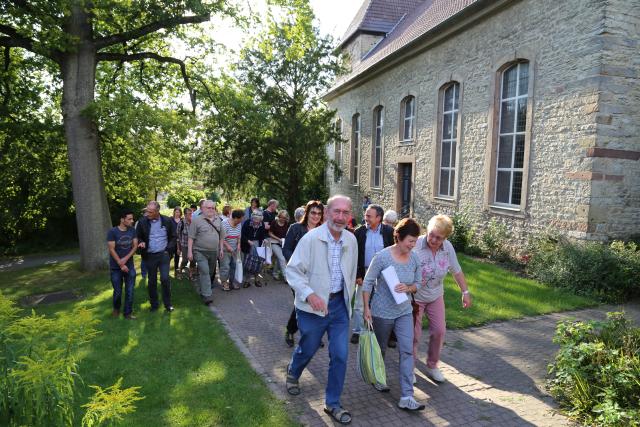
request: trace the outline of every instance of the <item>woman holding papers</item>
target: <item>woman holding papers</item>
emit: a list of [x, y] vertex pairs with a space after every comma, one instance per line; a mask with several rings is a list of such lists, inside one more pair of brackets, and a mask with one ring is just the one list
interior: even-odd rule
[[[415, 246], [420, 232], [420, 227], [413, 219], [407, 218], [399, 222], [394, 231], [395, 244], [384, 249], [377, 253], [372, 260], [363, 282], [364, 320], [372, 323], [375, 334], [384, 356], [389, 336], [392, 330], [396, 333], [400, 367], [399, 371], [402, 396], [398, 404], [399, 408], [411, 411], [422, 410], [426, 407], [416, 402], [413, 396], [413, 379], [414, 359], [412, 354], [413, 334], [413, 324], [411, 300], [406, 293], [415, 293], [421, 286], [420, 260], [412, 250]], [[390, 390], [382, 384], [375, 384], [376, 389], [383, 392]], [[373, 289], [376, 290], [369, 306], [369, 300]]]
[[421, 264], [422, 287], [415, 295], [416, 311], [414, 321], [414, 336], [413, 353], [416, 360], [418, 360], [417, 351], [422, 332], [422, 317], [426, 313], [429, 320], [429, 341], [426, 374], [436, 382], [443, 382], [445, 378], [437, 366], [440, 356], [446, 330], [443, 280], [447, 273], [451, 272], [462, 293], [462, 304], [465, 309], [471, 306], [471, 298], [465, 278], [457, 259], [454, 248], [447, 238], [453, 232], [453, 222], [447, 215], [438, 215], [431, 218], [427, 227], [427, 234], [419, 238], [414, 252], [419, 256]]

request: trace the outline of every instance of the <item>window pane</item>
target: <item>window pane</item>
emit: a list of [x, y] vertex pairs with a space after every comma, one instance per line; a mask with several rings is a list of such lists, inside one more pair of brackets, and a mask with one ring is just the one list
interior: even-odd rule
[[516, 126], [516, 132], [524, 132], [526, 127], [527, 102], [527, 98], [519, 98], [518, 101], [518, 114]]
[[454, 109], [458, 109], [459, 87], [459, 86], [457, 83], [453, 85], [454, 92], [453, 101], [454, 99], [453, 105]]
[[374, 171], [374, 181], [373, 186], [375, 187], [379, 187], [380, 185], [380, 175], [381, 171], [380, 168], [375, 168]]
[[515, 147], [514, 168], [523, 168], [524, 159], [525, 135], [516, 135], [515, 142]]
[[502, 102], [501, 107], [501, 120], [500, 133], [511, 133], [514, 131], [515, 111], [515, 100], [508, 101]]
[[513, 136], [501, 136], [499, 141], [498, 158], [498, 168], [512, 168], [512, 154]]
[[442, 138], [445, 139], [451, 139], [451, 133], [452, 115], [453, 114], [449, 113], [443, 115], [443, 121]]
[[451, 170], [450, 177], [449, 192], [448, 196], [452, 196], [454, 195], [455, 179], [455, 170]]
[[450, 148], [451, 146], [449, 142], [444, 141], [442, 142], [441, 161], [441, 166], [444, 167], [449, 167], [450, 163]]
[[450, 167], [455, 167], [456, 163], [456, 142], [454, 139], [451, 143], [451, 160]]
[[440, 174], [439, 193], [441, 195], [448, 195], [449, 174], [449, 170], [441, 170]]
[[409, 117], [413, 116], [413, 97], [410, 97], [406, 99], [405, 104], [405, 118], [409, 118]]
[[519, 69], [520, 67], [519, 74], [519, 80], [518, 95], [523, 95], [528, 94], [528, 80], [529, 72], [528, 74], [529, 63], [521, 63]]
[[458, 113], [452, 113], [452, 123], [453, 127], [452, 134], [452, 138], [455, 139], [457, 138], [457, 131]]
[[518, 68], [516, 64], [503, 73], [503, 84], [502, 99], [514, 97], [516, 96], [517, 74]]
[[445, 91], [444, 96], [444, 111], [449, 111], [453, 110], [454, 106], [454, 85], [450, 85]]
[[403, 140], [410, 140], [412, 136], [412, 120], [410, 119], [405, 119], [404, 123]]
[[511, 173], [507, 171], [498, 171], [497, 175], [496, 198], [496, 202], [501, 203], [509, 203], [509, 198], [510, 188], [509, 190], [510, 182], [510, 177]]
[[512, 199], [511, 203], [515, 205], [519, 205], [521, 201], [522, 179], [522, 172], [513, 172], [513, 180], [512, 189], [511, 196], [512, 194]]
[[375, 150], [375, 161], [374, 165], [377, 167], [381, 166], [381, 149], [379, 145], [378, 145]]

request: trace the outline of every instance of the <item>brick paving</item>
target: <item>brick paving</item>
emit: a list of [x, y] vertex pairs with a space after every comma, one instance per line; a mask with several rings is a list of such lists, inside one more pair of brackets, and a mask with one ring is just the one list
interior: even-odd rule
[[[350, 344], [349, 364], [342, 400], [343, 406], [352, 412], [354, 426], [376, 425], [395, 426], [556, 426], [572, 425], [570, 421], [558, 413], [552, 399], [544, 390], [546, 368], [558, 347], [551, 342], [556, 323], [563, 318], [603, 319], [606, 312], [622, 309], [614, 306], [603, 306], [593, 309], [546, 315], [499, 323], [471, 329], [448, 331], [440, 365], [448, 381], [438, 385], [424, 376], [426, 344], [421, 344], [415, 393], [416, 400], [426, 404], [426, 410], [420, 413], [408, 413], [395, 407], [399, 398], [398, 355], [392, 348], [387, 351], [387, 375], [391, 393], [380, 393], [359, 379], [355, 366], [356, 345]], [[320, 349], [299, 380], [302, 392], [298, 397], [286, 394], [284, 382], [285, 370], [292, 351], [284, 342], [284, 331], [292, 306], [292, 294], [287, 284], [271, 281], [266, 287], [224, 292], [218, 287], [214, 292], [214, 304], [210, 309], [222, 322], [237, 345], [275, 394], [286, 402], [291, 413], [305, 426], [339, 425], [323, 412], [324, 394], [329, 360], [327, 347]], [[636, 304], [624, 307], [631, 318], [640, 324], [640, 306]]]

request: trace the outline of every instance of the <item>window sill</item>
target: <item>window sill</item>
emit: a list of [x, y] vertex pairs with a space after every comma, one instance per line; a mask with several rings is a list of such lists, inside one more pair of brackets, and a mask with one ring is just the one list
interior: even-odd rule
[[489, 205], [488, 210], [496, 214], [515, 218], [519, 218], [524, 219], [526, 216], [524, 212], [521, 208], [516, 208], [505, 206], [493, 205]]
[[396, 147], [404, 147], [413, 146], [415, 145], [415, 141], [411, 140], [406, 140], [408, 141], [399, 141], [396, 145]]
[[457, 205], [457, 200], [454, 198], [449, 198], [441, 196], [434, 196], [433, 199], [434, 202], [447, 204], [448, 205]]

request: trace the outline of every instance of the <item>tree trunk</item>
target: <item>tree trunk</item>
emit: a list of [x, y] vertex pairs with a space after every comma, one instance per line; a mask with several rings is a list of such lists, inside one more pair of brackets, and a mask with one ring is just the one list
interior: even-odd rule
[[92, 41], [92, 31], [90, 19], [80, 5], [75, 4], [72, 8], [67, 27], [69, 34], [79, 38], [77, 47], [65, 53], [61, 61], [63, 84], [62, 111], [69, 159], [81, 257], [82, 269], [91, 271], [106, 268], [108, 257], [105, 241], [106, 232], [111, 225], [104, 184], [100, 154], [99, 138], [93, 118], [87, 115], [85, 110], [94, 100], [95, 88], [96, 54]]

